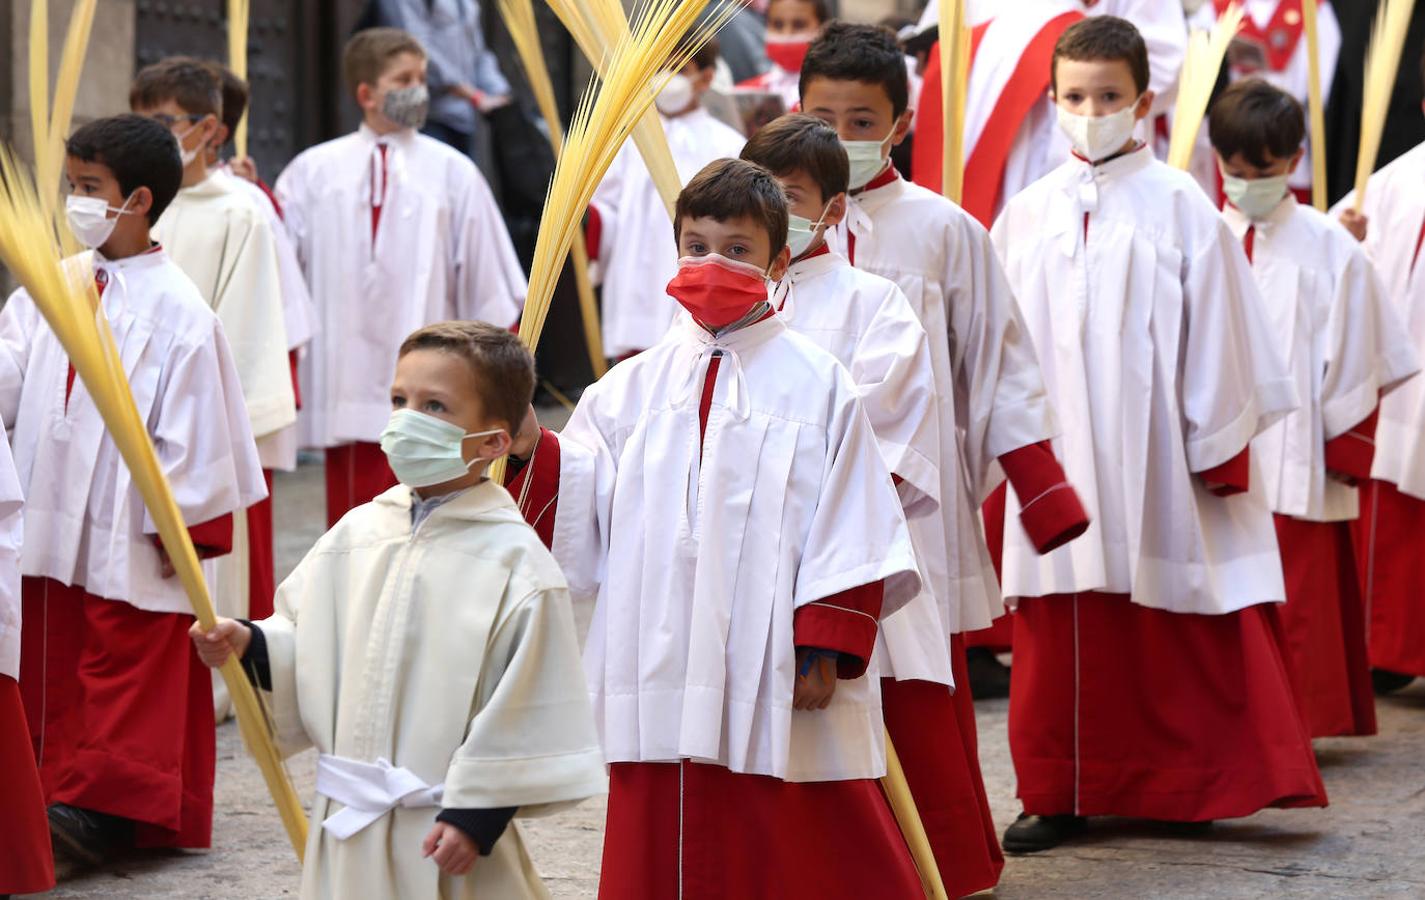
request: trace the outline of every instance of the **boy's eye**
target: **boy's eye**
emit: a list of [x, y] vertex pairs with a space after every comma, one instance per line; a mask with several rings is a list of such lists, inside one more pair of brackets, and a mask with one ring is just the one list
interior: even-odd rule
[[858, 119], [853, 123], [856, 128], [861, 129], [870, 129], [875, 123], [868, 119]]
[[707, 247], [702, 242], [693, 241], [688, 244], [688, 249], [691, 255], [705, 255], [708, 251]]
[[748, 252], [745, 246], [738, 244], [740, 245], [734, 245], [729, 248], [729, 256], [740, 256], [744, 255]]
[[445, 412], [445, 406], [440, 402], [436, 400], [428, 400], [423, 407], [427, 412]]
[[1081, 102], [1083, 98], [1081, 93], [1076, 92], [1069, 92], [1064, 95], [1063, 99], [1069, 103], [1074, 104]]
[[391, 404], [394, 409], [399, 409], [404, 407], [406, 402], [405, 397], [398, 395], [393, 395], [391, 398]]
[[1109, 91], [1104, 93], [1103, 98], [1105, 102], [1115, 102], [1121, 95], [1115, 91]]

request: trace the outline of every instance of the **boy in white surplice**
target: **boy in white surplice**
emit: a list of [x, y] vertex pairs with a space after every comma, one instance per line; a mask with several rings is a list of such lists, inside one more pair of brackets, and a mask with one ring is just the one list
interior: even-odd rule
[[277, 739], [284, 753], [314, 745], [320, 751], [316, 798], [303, 873], [302, 898], [378, 897], [518, 898], [547, 896], [517, 831], [505, 829], [517, 811], [582, 799], [605, 790], [605, 775], [583, 676], [567, 588], [555, 563], [503, 488], [485, 478], [488, 462], [505, 455], [534, 393], [534, 360], [513, 334], [482, 322], [448, 322], [420, 329], [402, 344], [392, 391], [393, 412], [380, 444], [401, 484], [347, 514], [313, 549], [278, 591], [275, 616], [255, 624], [223, 619], [212, 632], [191, 631], [204, 662], [219, 666], [231, 650], [244, 658], [273, 711]]

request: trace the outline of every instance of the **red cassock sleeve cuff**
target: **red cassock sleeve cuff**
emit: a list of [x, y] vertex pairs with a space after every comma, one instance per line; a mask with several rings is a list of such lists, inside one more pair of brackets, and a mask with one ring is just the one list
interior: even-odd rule
[[1237, 456], [1217, 466], [1199, 473], [1211, 492], [1221, 498], [1247, 492], [1250, 486], [1250, 447], [1243, 449]]
[[294, 395], [295, 409], [302, 410], [302, 400], [299, 376], [299, 351], [294, 349], [289, 352], [289, 362], [291, 381]]
[[234, 520], [230, 513], [188, 528], [190, 535], [200, 558], [205, 559], [221, 556], [231, 553], [233, 548]]
[[584, 233], [588, 259], [592, 262], [597, 262], [599, 258], [599, 252], [602, 233], [602, 222], [600, 213], [594, 205], [588, 205], [584, 228]]
[[1369, 480], [1375, 452], [1374, 438], [1377, 424], [1377, 411], [1373, 411], [1366, 419], [1346, 432], [1325, 443], [1325, 462], [1328, 471], [1342, 476], [1352, 484]]
[[1045, 554], [1082, 535], [1090, 525], [1090, 519], [1076, 491], [1069, 482], [1048, 440], [1016, 449], [999, 457], [999, 461], [1020, 502], [1020, 522], [1038, 553]]
[[851, 679], [864, 675], [874, 649], [883, 597], [883, 582], [878, 582], [857, 587], [803, 606], [796, 611], [794, 618], [794, 646], [838, 652], [838, 678]]

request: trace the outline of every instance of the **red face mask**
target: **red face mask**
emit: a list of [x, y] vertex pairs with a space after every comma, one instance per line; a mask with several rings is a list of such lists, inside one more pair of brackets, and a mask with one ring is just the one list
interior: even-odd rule
[[808, 35], [774, 36], [769, 33], [766, 37], [765, 50], [767, 57], [784, 71], [795, 73], [800, 71], [814, 36]]
[[758, 303], [767, 301], [768, 297], [765, 272], [752, 265], [736, 261], [717, 254], [700, 257], [684, 257], [679, 260], [679, 272], [667, 285], [667, 293], [681, 304], [700, 324], [716, 329], [731, 324], [745, 315]]

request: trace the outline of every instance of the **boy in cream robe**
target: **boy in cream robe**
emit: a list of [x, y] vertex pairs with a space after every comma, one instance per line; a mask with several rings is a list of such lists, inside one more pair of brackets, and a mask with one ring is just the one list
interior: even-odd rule
[[692, 178], [679, 197], [674, 234], [682, 258], [667, 293], [687, 310], [657, 345], [615, 367], [587, 391], [560, 437], [562, 473], [552, 547], [575, 591], [598, 596], [584, 658], [611, 777], [600, 896], [610, 899], [635, 897], [915, 896], [920, 883], [876, 780], [886, 772], [878, 679], [866, 676], [881, 615], [899, 608], [920, 590], [899, 499], [851, 377], [834, 356], [787, 328], [768, 302], [767, 278], [779, 279], [788, 264], [786, 200], [771, 174], [749, 162], [722, 159]]
[[[157, 541], [156, 530], [88, 392], [32, 300], [20, 290], [0, 310], [0, 405], [27, 500], [22, 564], [24, 616], [21, 686], [45, 789], [55, 848], [76, 863], [97, 863], [123, 845], [207, 847], [210, 837], [215, 746], [211, 680], [187, 644], [192, 607]], [[170, 130], [148, 119], [131, 115], [99, 120], [79, 128], [67, 142], [68, 219], [79, 241], [94, 250], [73, 263], [91, 270], [133, 394], [199, 555], [217, 556], [231, 551], [234, 513], [262, 499], [265, 490], [236, 369], [219, 320], [188, 277], [151, 238], [149, 229], [179, 189], [183, 168]]]
[[[617, 360], [652, 346], [664, 335], [674, 318], [673, 305], [668, 303], [662, 288], [676, 272], [676, 257], [667, 244], [671, 226], [668, 211], [632, 139], [626, 142], [593, 196], [589, 210], [588, 247], [601, 272], [604, 354]], [[743, 135], [716, 119], [702, 107], [702, 98], [711, 85], [719, 52], [716, 40], [706, 43], [679, 73], [674, 74], [656, 100], [659, 116], [682, 184], [715, 159], [735, 157], [744, 143]]]
[[419, 131], [429, 107], [425, 51], [412, 36], [396, 29], [375, 28], [354, 35], [343, 52], [343, 77], [364, 116], [358, 131], [303, 151], [281, 174], [275, 188], [319, 313], [316, 334], [301, 364], [303, 445], [325, 448], [328, 524], [396, 483], [376, 443], [387, 417], [389, 388], [400, 337], [426, 324], [451, 319], [479, 320], [510, 328], [519, 318], [527, 284], [491, 190], [468, 157]]
[[1295, 703], [1275, 605], [1286, 597], [1272, 519], [1250, 451], [1250, 440], [1296, 405], [1295, 389], [1269, 338], [1261, 301], [1241, 246], [1189, 176], [1161, 164], [1132, 133], [1152, 105], [1146, 46], [1131, 22], [1096, 16], [1067, 29], [1056, 48], [1054, 82], [1062, 126], [1075, 143], [1075, 158], [1010, 200], [993, 233], [1066, 430], [1057, 447], [1094, 520], [1085, 536], [1042, 557], [1016, 530], [1006, 529], [1003, 568], [1005, 594], [1017, 599], [1009, 736], [1025, 814], [1004, 833], [1007, 851], [1045, 850], [1083, 831], [1086, 816], [1115, 815], [1192, 822], [1249, 815], [1266, 806], [1324, 806], [1325, 792]]
[[843, 361], [855, 380], [886, 463], [897, 482], [922, 571], [922, 593], [883, 621], [876, 656], [885, 719], [950, 895], [963, 896], [995, 886], [1002, 863], [985, 794], [972, 730], [963, 729], [952, 692], [965, 683], [960, 636], [951, 634], [949, 598], [937, 597], [935, 582], [925, 574], [927, 553], [938, 552], [937, 503], [940, 487], [940, 431], [928, 337], [905, 296], [893, 282], [855, 268], [826, 245], [825, 236], [844, 217], [849, 175], [846, 154], [833, 128], [812, 116], [792, 115], [765, 125], [745, 146], [741, 157], [764, 166], [778, 178], [788, 196], [792, 260], [773, 297], [780, 319]]
[[351, 512], [316, 544], [278, 591], [276, 615], [255, 624], [224, 619], [206, 635], [195, 624], [191, 635], [205, 662], [217, 667], [235, 650], [265, 692], [284, 754], [315, 746], [321, 755], [301, 888], [304, 900], [363, 897], [420, 898], [547, 898], [516, 828], [506, 830], [512, 816], [602, 793], [607, 783], [583, 676], [569, 595], [559, 569], [502, 488], [484, 478], [488, 462], [505, 455], [534, 394], [534, 361], [512, 333], [484, 323], [453, 322], [424, 327], [403, 342], [392, 390], [393, 411], [381, 443], [401, 484]]
[[1346, 230], [1327, 216], [1297, 202], [1289, 191], [1294, 170], [1304, 164], [1305, 117], [1298, 101], [1260, 78], [1237, 82], [1215, 101], [1210, 116], [1211, 137], [1228, 199], [1222, 214], [1246, 251], [1264, 300], [1273, 338], [1291, 372], [1303, 405], [1257, 437], [1251, 447], [1260, 460], [1266, 498], [1275, 515], [1288, 596], [1282, 614], [1298, 701], [1313, 737], [1375, 734], [1376, 723], [1366, 645], [1366, 623], [1349, 528], [1358, 513], [1357, 482], [1370, 480], [1376, 412], [1381, 397], [1420, 369], [1414, 347], [1363, 250]]
[[[1361, 493], [1361, 515], [1357, 522], [1357, 561], [1366, 608], [1369, 612], [1368, 645], [1376, 691], [1384, 694], [1399, 690], [1425, 674], [1425, 596], [1419, 589], [1425, 577], [1425, 379], [1415, 378], [1381, 400], [1370, 483]], [[1418, 354], [1425, 355], [1425, 268], [1420, 265], [1425, 227], [1425, 144], [1421, 144], [1371, 175], [1362, 216], [1354, 214], [1354, 191], [1332, 210], [1357, 235], [1384, 283], [1392, 304]]]
[[[137, 74], [130, 90], [130, 107], [138, 114], [153, 118], [170, 128], [178, 140], [184, 164], [183, 186], [153, 231], [221, 319], [233, 350], [252, 429], [265, 471], [275, 466], [279, 438], [296, 423], [295, 395], [291, 375], [276, 242], [266, 212], [227, 177], [209, 169], [208, 153], [223, 129], [221, 80], [210, 64], [176, 56], [144, 68]], [[269, 507], [260, 508], [257, 516], [239, 515], [233, 553], [217, 562], [213, 595], [218, 611], [233, 615], [247, 615], [252, 584], [267, 581], [272, 539]], [[226, 714], [226, 690], [219, 679], [215, 684], [219, 714]]]

